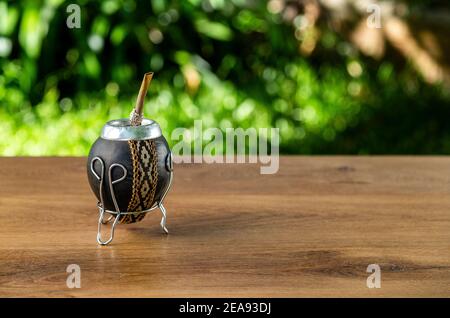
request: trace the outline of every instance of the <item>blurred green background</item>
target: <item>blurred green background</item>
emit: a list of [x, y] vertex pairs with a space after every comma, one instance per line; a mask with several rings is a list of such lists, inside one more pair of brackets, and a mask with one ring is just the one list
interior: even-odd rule
[[[450, 154], [450, 104], [448, 55], [449, 6], [446, 1], [380, 1], [381, 28], [368, 27], [368, 21], [375, 22], [367, 5], [373, 1], [339, 1], [299, 0], [295, 1], [215, 0], [162, 1], [108, 0], [102, 1], [20, 0], [16, 1], [0, 1], [0, 155], [85, 155], [107, 120], [128, 116], [134, 104], [143, 74], [150, 70], [156, 72], [146, 100], [146, 116], [159, 122], [167, 138], [175, 127], [192, 127], [195, 119], [203, 119], [203, 127], [279, 127], [281, 135], [281, 154]], [[73, 2], [81, 7], [81, 28], [67, 28], [67, 6]]]

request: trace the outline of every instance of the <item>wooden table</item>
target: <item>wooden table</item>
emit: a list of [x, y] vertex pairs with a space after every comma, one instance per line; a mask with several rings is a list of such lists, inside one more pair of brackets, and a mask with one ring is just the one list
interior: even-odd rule
[[[176, 164], [173, 188], [167, 198], [169, 236], [163, 235], [159, 226], [160, 216], [158, 211], [150, 214], [140, 223], [118, 226], [115, 239], [110, 246], [102, 247], [96, 244], [97, 218], [96, 200], [87, 184], [85, 158], [0, 158], [0, 296], [156, 296], [160, 297], [231, 296], [339, 297], [346, 296], [450, 296], [450, 158], [446, 157], [281, 157], [279, 173], [272, 175], [261, 175], [256, 164]], [[66, 284], [68, 264], [78, 264], [81, 269], [81, 289], [69, 289]], [[381, 269], [381, 288], [369, 289], [366, 284], [368, 264], [378, 264]]]

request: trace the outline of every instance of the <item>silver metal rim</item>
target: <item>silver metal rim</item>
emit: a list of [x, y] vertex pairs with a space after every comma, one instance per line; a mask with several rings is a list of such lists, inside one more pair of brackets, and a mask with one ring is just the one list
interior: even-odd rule
[[108, 121], [103, 127], [101, 133], [101, 138], [109, 140], [117, 140], [121, 141], [134, 140], [145, 140], [158, 138], [163, 134], [158, 123], [150, 119], [143, 118], [141, 125], [136, 126], [132, 126], [129, 119], [124, 118]]

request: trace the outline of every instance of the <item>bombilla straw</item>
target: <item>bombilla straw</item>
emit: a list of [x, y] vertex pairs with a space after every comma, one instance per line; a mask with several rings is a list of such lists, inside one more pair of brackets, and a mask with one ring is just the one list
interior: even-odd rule
[[144, 74], [144, 77], [142, 81], [138, 96], [136, 102], [135, 107], [131, 114], [130, 118], [130, 122], [132, 126], [136, 126], [141, 125], [141, 124], [143, 117], [143, 110], [144, 102], [146, 94], [154, 73], [153, 72], [149, 72]]

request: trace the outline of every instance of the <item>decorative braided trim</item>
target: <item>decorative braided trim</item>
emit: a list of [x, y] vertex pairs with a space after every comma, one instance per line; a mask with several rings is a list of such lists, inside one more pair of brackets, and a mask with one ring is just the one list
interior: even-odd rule
[[133, 168], [132, 195], [128, 205], [127, 211], [131, 212], [135, 211], [138, 213], [121, 216], [120, 223], [132, 223], [140, 221], [144, 218], [146, 213], [140, 213], [138, 212], [149, 209], [152, 207], [154, 200], [158, 178], [156, 145], [154, 140], [145, 140], [141, 141], [131, 140], [128, 142], [130, 149]]

